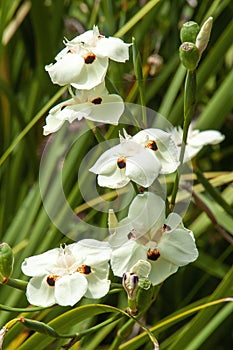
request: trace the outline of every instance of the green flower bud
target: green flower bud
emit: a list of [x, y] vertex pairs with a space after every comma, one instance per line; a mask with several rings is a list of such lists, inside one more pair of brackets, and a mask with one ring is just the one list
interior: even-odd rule
[[195, 44], [194, 44], [190, 42], [184, 42], [180, 47], [179, 49], [180, 59], [183, 65], [190, 71], [194, 70], [196, 68], [200, 58], [200, 54], [198, 49]]
[[30, 329], [38, 332], [44, 334], [48, 335], [52, 337], [58, 338], [59, 336], [55, 330], [53, 328], [42, 322], [25, 318], [22, 315], [19, 320], [24, 326]]
[[190, 42], [195, 43], [197, 35], [198, 35], [199, 30], [199, 26], [196, 22], [192, 21], [187, 21], [189, 22], [184, 23], [180, 31], [180, 38], [182, 43], [186, 42]]
[[138, 287], [136, 298], [137, 303], [139, 312], [142, 312], [148, 308], [151, 304], [152, 299], [153, 297], [153, 293], [154, 289], [152, 283], [147, 279], [143, 279], [145, 280], [141, 280]]
[[11, 276], [13, 269], [13, 264], [14, 258], [12, 250], [10, 246], [6, 243], [0, 243], [0, 282], [4, 282]]

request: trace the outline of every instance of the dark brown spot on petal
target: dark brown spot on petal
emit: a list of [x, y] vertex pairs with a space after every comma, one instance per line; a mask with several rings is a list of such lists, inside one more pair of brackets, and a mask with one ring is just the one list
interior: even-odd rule
[[91, 53], [90, 54], [84, 57], [84, 60], [86, 64], [92, 64], [96, 58], [95, 54]]
[[87, 265], [84, 264], [82, 265], [79, 267], [78, 267], [76, 271], [80, 273], [85, 274], [87, 275], [91, 273], [91, 267]]
[[124, 169], [126, 166], [126, 161], [125, 157], [120, 157], [122, 158], [118, 158], [117, 162], [117, 166], [121, 169]]
[[149, 260], [156, 261], [160, 256], [160, 254], [158, 250], [156, 249], [153, 250], [149, 249], [147, 253], [147, 257]]
[[55, 281], [60, 277], [57, 275], [49, 275], [46, 280], [46, 282], [47, 282], [49, 286], [54, 287], [55, 285]]
[[92, 98], [91, 103], [92, 103], [96, 105], [97, 105], [102, 103], [102, 98], [100, 97], [98, 97], [93, 99]]
[[135, 236], [132, 232], [131, 233], [130, 231], [127, 235], [127, 237], [129, 240], [136, 237]]
[[171, 227], [165, 224], [163, 226], [163, 231], [170, 231], [171, 229]]
[[146, 148], [148, 148], [154, 151], [157, 151], [158, 149], [156, 142], [153, 140], [149, 140], [145, 147]]

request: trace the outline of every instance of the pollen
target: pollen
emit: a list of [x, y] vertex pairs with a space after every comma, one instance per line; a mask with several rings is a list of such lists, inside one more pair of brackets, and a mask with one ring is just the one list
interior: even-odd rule
[[153, 250], [149, 249], [147, 253], [147, 257], [149, 260], [156, 261], [160, 256], [160, 254], [158, 250], [156, 249]]
[[146, 148], [148, 148], [154, 151], [157, 151], [158, 149], [156, 142], [153, 140], [149, 140], [145, 147]]
[[121, 169], [124, 169], [126, 166], [126, 161], [125, 157], [120, 157], [122, 158], [118, 158], [117, 162], [117, 166]]
[[83, 274], [87, 275], [91, 273], [91, 267], [87, 265], [84, 264], [82, 265], [79, 267], [78, 267], [76, 271]]
[[56, 280], [60, 277], [57, 275], [49, 275], [46, 280], [46, 282], [47, 282], [49, 286], [54, 287], [55, 285]]
[[90, 54], [84, 57], [84, 60], [86, 64], [90, 64], [93, 63], [96, 58], [95, 54], [91, 53]]
[[102, 103], [102, 98], [100, 97], [98, 97], [93, 99], [92, 98], [91, 103], [92, 103], [96, 105], [97, 105]]

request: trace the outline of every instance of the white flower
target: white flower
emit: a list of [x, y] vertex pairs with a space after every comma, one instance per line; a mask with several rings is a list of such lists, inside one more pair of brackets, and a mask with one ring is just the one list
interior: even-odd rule
[[71, 305], [72, 306], [78, 302], [84, 296], [90, 298], [100, 298], [107, 294], [111, 282], [107, 279], [109, 267], [108, 263], [111, 253], [111, 249], [107, 243], [90, 239], [86, 239], [67, 246], [63, 245], [59, 248], [52, 249], [42, 254], [30, 257], [24, 260], [22, 267], [23, 273], [32, 277], [29, 282], [27, 287], [26, 294], [28, 300], [31, 304], [45, 307], [50, 306], [56, 303], [63, 306]]
[[2, 345], [4, 340], [4, 338], [8, 330], [6, 327], [3, 327], [0, 331], [0, 349], [2, 349]]
[[103, 153], [93, 166], [89, 170], [98, 175], [98, 183], [100, 186], [112, 188], [120, 188], [126, 185], [131, 180], [144, 187], [149, 187], [158, 176], [161, 168], [160, 162], [145, 148], [141, 145], [132, 140], [130, 136], [125, 133], [125, 138], [120, 135], [120, 144], [111, 148]]
[[171, 213], [165, 220], [165, 202], [158, 196], [150, 192], [144, 192], [146, 193], [137, 195], [130, 206], [129, 210], [128, 217], [119, 222], [119, 225], [114, 234], [110, 236], [109, 242], [113, 250], [111, 261], [113, 273], [117, 276], [122, 276], [125, 271], [129, 271], [140, 259], [148, 261], [151, 265], [151, 269], [148, 279], [155, 285], [161, 283], [169, 276], [177, 271], [179, 267], [196, 260], [198, 253], [195, 243], [194, 237], [192, 232], [184, 227], [182, 223], [182, 219], [177, 213]]
[[[212, 145], [217, 144], [223, 141], [225, 137], [225, 136], [218, 131], [216, 130], [212, 130], [200, 131], [197, 129], [193, 130], [191, 125], [190, 126], [186, 143], [185, 153], [184, 158], [184, 162], [186, 162], [192, 159], [203, 147], [204, 146], [210, 144]], [[174, 126], [174, 128], [170, 130], [170, 132], [175, 143], [178, 147], [180, 152], [182, 141], [182, 139], [183, 131], [181, 127], [175, 128]]]
[[116, 125], [118, 124], [118, 121], [124, 110], [124, 103], [122, 99], [119, 95], [113, 94], [109, 94], [103, 82], [101, 84], [92, 89], [88, 90], [76, 90], [76, 94], [70, 99], [59, 104], [51, 109], [46, 119], [46, 123], [43, 134], [46, 135], [55, 132], [60, 129], [64, 122], [68, 120], [71, 124], [75, 119], [80, 120], [83, 118], [98, 122], [108, 123]]
[[162, 167], [160, 173], [163, 174], [167, 174], [171, 173], [175, 171], [179, 165], [179, 155], [178, 149], [175, 144], [170, 134], [162, 130], [153, 128], [148, 128], [150, 129], [145, 129], [139, 132], [133, 136], [133, 140], [141, 144], [149, 150], [160, 162]]
[[70, 84], [78, 89], [90, 89], [99, 84], [104, 80], [108, 66], [108, 58], [118, 62], [125, 62], [129, 57], [129, 46], [132, 44], [126, 44], [120, 39], [111, 37], [106, 38], [100, 34], [97, 26], [94, 26], [93, 29], [86, 32], [76, 37], [70, 41], [66, 40], [65, 43], [66, 47], [55, 57], [56, 63], [45, 66], [46, 71], [48, 71], [53, 83], [60, 85]]

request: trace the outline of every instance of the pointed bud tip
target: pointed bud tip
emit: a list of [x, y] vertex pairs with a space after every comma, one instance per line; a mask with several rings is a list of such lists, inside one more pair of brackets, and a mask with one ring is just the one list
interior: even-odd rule
[[13, 270], [13, 266], [14, 258], [13, 253], [11, 248], [7, 243], [3, 242], [1, 243], [0, 244], [0, 282], [2, 283], [6, 283], [6, 282], [11, 275]]

